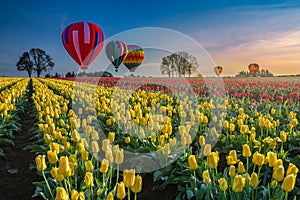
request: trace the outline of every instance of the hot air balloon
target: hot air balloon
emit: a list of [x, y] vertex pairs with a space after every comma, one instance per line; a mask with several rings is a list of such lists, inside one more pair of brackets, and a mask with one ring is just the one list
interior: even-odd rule
[[223, 72], [223, 68], [221, 66], [218, 66], [214, 67], [214, 72], [215, 72], [217, 76], [221, 76], [219, 75]]
[[117, 73], [119, 65], [121, 64], [123, 60], [127, 55], [128, 51], [128, 47], [127, 46], [124, 42], [118, 41], [111, 41], [106, 45], [105, 50], [107, 58], [112, 62], [112, 63], [115, 67], [115, 70]]
[[256, 74], [259, 70], [259, 65], [255, 63], [251, 63], [248, 67], [249, 70], [251, 74]]
[[79, 65], [82, 70], [87, 70], [90, 64], [94, 61], [101, 51], [103, 47], [103, 43], [104, 37], [102, 30], [95, 24], [88, 22], [78, 22], [68, 26], [63, 30], [62, 37], [62, 41], [67, 51], [70, 55]]
[[134, 72], [137, 67], [143, 62], [144, 58], [144, 51], [140, 46], [134, 45], [127, 45], [128, 49], [128, 53], [126, 57], [123, 61], [123, 64], [132, 72]]

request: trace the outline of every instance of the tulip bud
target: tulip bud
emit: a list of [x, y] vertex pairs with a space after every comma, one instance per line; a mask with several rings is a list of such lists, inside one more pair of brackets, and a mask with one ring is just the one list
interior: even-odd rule
[[245, 185], [245, 177], [244, 179], [241, 175], [237, 175], [236, 177], [235, 175], [232, 186], [232, 190], [235, 192], [242, 192]]
[[99, 151], [99, 146], [97, 141], [92, 141], [92, 148], [91, 148], [93, 153], [98, 153]]
[[107, 159], [103, 159], [101, 163], [100, 172], [102, 173], [106, 173], [108, 170], [109, 165], [109, 161]]
[[93, 174], [90, 172], [86, 172], [85, 177], [85, 184], [87, 187], [91, 187], [93, 184]]
[[41, 156], [43, 155], [38, 155], [35, 159], [36, 163], [36, 167], [38, 171], [44, 171], [47, 167], [45, 159], [45, 155]]
[[242, 161], [241, 160], [238, 164], [238, 172], [240, 173], [244, 173], [246, 171], [244, 165]]
[[65, 174], [70, 170], [68, 157], [66, 156], [61, 156], [59, 161], [59, 165], [58, 172], [61, 174]]
[[115, 163], [118, 165], [123, 163], [124, 158], [124, 154], [123, 149], [117, 149], [116, 152], [115, 159]]
[[79, 141], [81, 137], [77, 130], [75, 128], [72, 132], [72, 138], [74, 142], [78, 142]]
[[236, 164], [238, 161], [237, 157], [236, 150], [232, 150], [229, 152], [229, 156], [227, 156], [227, 164], [230, 165]]
[[81, 154], [81, 159], [84, 161], [88, 160], [88, 155], [89, 157], [88, 151], [83, 151]]
[[125, 189], [124, 182], [121, 182], [117, 184], [117, 198], [122, 200], [123, 199], [125, 198], [126, 194]]
[[289, 174], [291, 175], [286, 176], [281, 187], [282, 189], [283, 190], [287, 192], [291, 192], [294, 188], [296, 180], [296, 176], [293, 174]]
[[89, 160], [85, 162], [85, 168], [87, 172], [91, 172], [92, 173], [94, 168], [92, 163], [93, 162]]
[[230, 177], [234, 177], [236, 173], [235, 166], [233, 165], [231, 165], [229, 169], [229, 175]]
[[283, 165], [279, 165], [281, 166], [275, 167], [273, 169], [273, 178], [279, 182], [283, 180], [284, 178], [284, 169]]
[[47, 152], [47, 156], [49, 163], [53, 164], [57, 162], [58, 158], [56, 153], [50, 150], [48, 151]]
[[196, 155], [191, 155], [188, 157], [188, 161], [189, 167], [191, 170], [196, 170], [198, 167], [197, 162], [195, 156]]
[[218, 165], [219, 157], [219, 156], [218, 152], [211, 152], [213, 153], [209, 154], [207, 158], [208, 158], [208, 166], [212, 169], [216, 169]]
[[199, 144], [202, 148], [203, 145], [205, 145], [205, 137], [203, 136], [199, 136]]
[[211, 152], [211, 145], [210, 144], [206, 144], [204, 147], [203, 154], [204, 156], [208, 156]]
[[112, 192], [110, 192], [107, 196], [106, 200], [114, 200], [114, 197]]
[[299, 170], [296, 165], [295, 165], [292, 163], [290, 163], [287, 170], [286, 175], [287, 176], [291, 174], [294, 174], [292, 175], [297, 176]]
[[113, 143], [115, 138], [115, 133], [113, 132], [109, 132], [108, 134], [108, 138], [111, 143]]
[[69, 200], [69, 197], [66, 191], [63, 187], [57, 187], [56, 190], [56, 195], [55, 200]]
[[128, 144], [130, 143], [130, 137], [129, 136], [125, 138], [125, 143]]
[[218, 181], [220, 189], [223, 191], [226, 191], [228, 189], [228, 185], [226, 179], [224, 178], [220, 178]]
[[267, 158], [269, 165], [269, 167], [274, 167], [276, 165], [277, 159], [277, 154], [273, 152], [268, 152], [267, 154]]
[[251, 174], [251, 176], [250, 180], [249, 185], [253, 188], [257, 186], [259, 182], [257, 174], [254, 172]]
[[124, 170], [123, 175], [123, 179], [124, 183], [127, 188], [131, 188], [134, 184], [135, 178], [135, 169], [132, 169], [128, 170]]
[[253, 155], [252, 161], [255, 165], [260, 166], [262, 166], [264, 163], [264, 155], [259, 153], [256, 151]]
[[134, 193], [139, 193], [142, 189], [142, 177], [138, 175], [138, 176], [135, 177], [134, 185], [131, 187], [131, 191]]
[[209, 184], [211, 181], [210, 176], [208, 170], [204, 170], [206, 171], [203, 171], [202, 175], [203, 179], [203, 181], [205, 184]]
[[243, 157], [250, 157], [251, 156], [251, 152], [250, 148], [248, 144], [244, 144], [243, 146], [242, 153]]

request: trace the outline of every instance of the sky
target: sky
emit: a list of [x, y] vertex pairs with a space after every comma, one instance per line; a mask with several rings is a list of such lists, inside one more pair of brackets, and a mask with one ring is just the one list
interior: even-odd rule
[[[259, 64], [261, 68], [266, 69], [277, 75], [282, 74], [300, 74], [300, 2], [296, 0], [285, 1], [279, 0], [189, 0], [185, 1], [181, 0], [125, 1], [78, 1], [64, 0], [40, 1], [32, 0], [20, 1], [13, 0], [2, 2], [0, 16], [0, 76], [27, 76], [27, 72], [20, 72], [16, 70], [16, 63], [23, 52], [28, 51], [32, 48], [41, 48], [52, 57], [55, 67], [52, 73], [56, 72], [63, 74], [72, 71], [79, 72], [79, 66], [67, 53], [61, 41], [61, 34], [64, 28], [70, 24], [80, 21], [88, 21], [97, 24], [102, 30], [107, 40], [127, 38], [131, 42], [140, 42], [145, 49], [145, 59], [142, 65], [138, 68], [137, 73], [149, 75], [151, 71], [159, 70], [160, 58], [176, 50], [187, 49], [196, 56], [200, 67], [199, 71], [208, 69], [215, 65], [221, 65], [224, 69], [222, 76], [232, 76], [243, 70], [247, 70], [247, 66], [254, 62]], [[125, 66], [120, 66], [119, 73], [115, 73], [113, 68], [105, 57], [105, 53], [103, 49], [101, 53], [91, 66], [100, 70], [108, 70], [117, 76], [121, 73], [127, 73]], [[144, 37], [136, 37], [137, 33]]]

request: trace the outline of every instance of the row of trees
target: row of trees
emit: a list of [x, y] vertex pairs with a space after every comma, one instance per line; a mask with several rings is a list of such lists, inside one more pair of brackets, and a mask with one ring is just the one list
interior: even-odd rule
[[273, 77], [274, 75], [270, 72], [267, 70], [261, 69], [263, 70], [259, 70], [256, 74], [251, 74], [250, 72], [246, 71], [242, 71], [237, 74], [236, 77]]
[[[167, 56], [162, 58], [160, 69], [162, 75], [167, 75], [170, 77], [184, 77], [189, 76], [196, 71], [196, 69], [199, 65], [195, 56], [188, 54], [187, 52], [181, 51]], [[30, 78], [35, 70], [38, 78], [41, 74], [45, 72], [47, 77], [51, 77], [50, 72], [54, 67], [54, 63], [52, 59], [45, 51], [38, 48], [32, 48], [31, 50], [23, 53], [16, 65], [18, 70], [27, 72]], [[112, 74], [106, 71], [101, 71], [97, 72], [93, 72], [85, 73], [87, 72], [82, 72], [76, 75], [74, 72], [69, 72], [64, 76], [69, 77], [73, 77], [77, 76], [81, 77], [85, 76], [90, 77], [113, 77]], [[256, 74], [252, 74], [247, 71], [242, 71], [237, 74], [236, 77], [251, 77], [255, 76], [262, 77], [270, 77], [275, 76], [267, 70], [261, 69]], [[57, 72], [54, 77], [58, 76]]]

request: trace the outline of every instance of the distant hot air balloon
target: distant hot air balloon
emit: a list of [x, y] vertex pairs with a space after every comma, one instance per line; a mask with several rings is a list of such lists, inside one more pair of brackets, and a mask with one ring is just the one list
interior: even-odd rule
[[144, 58], [144, 51], [140, 46], [134, 45], [127, 45], [128, 49], [128, 53], [126, 57], [123, 61], [123, 64], [132, 72], [134, 72], [137, 67], [143, 62]]
[[219, 76], [220, 76], [223, 71], [223, 68], [221, 66], [217, 66], [215, 68], [214, 66], [214, 71], [218, 77]]
[[115, 67], [115, 70], [117, 73], [119, 65], [121, 64], [123, 60], [127, 55], [128, 51], [128, 47], [127, 46], [124, 42], [118, 41], [111, 41], [106, 45], [105, 50], [107, 58], [112, 62], [112, 63]]
[[259, 65], [255, 63], [251, 63], [248, 67], [249, 70], [251, 74], [256, 74], [259, 70]]
[[66, 27], [62, 34], [62, 40], [65, 48], [72, 58], [79, 64], [81, 69], [87, 70], [90, 64], [94, 61], [101, 51], [103, 47], [103, 43], [104, 37], [102, 30], [95, 24], [88, 22], [77, 22]]

